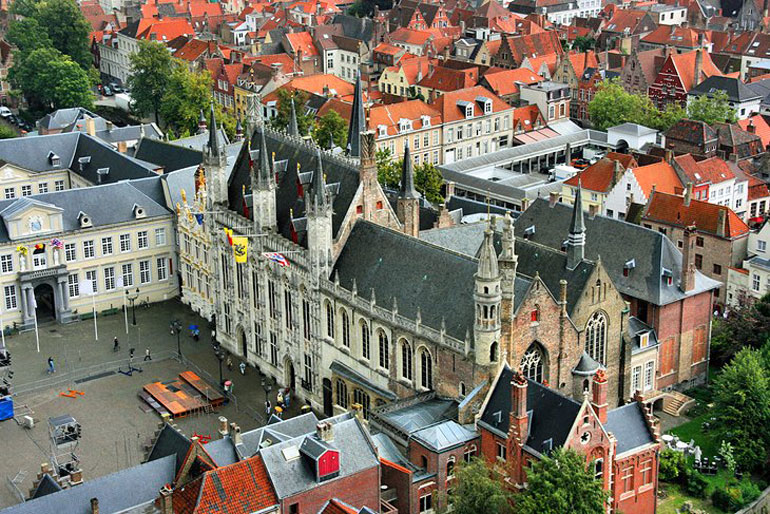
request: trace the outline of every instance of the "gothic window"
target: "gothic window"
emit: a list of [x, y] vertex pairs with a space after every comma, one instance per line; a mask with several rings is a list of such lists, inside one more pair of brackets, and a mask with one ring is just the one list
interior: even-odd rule
[[370, 359], [370, 337], [368, 325], [363, 319], [360, 324], [361, 335], [362, 353], [362, 357], [367, 360]]
[[420, 351], [420, 362], [421, 366], [420, 383], [421, 386], [426, 389], [432, 389], [432, 359], [430, 354], [424, 347]]
[[327, 336], [333, 339], [335, 335], [335, 320], [334, 311], [332, 306], [330, 302], [326, 302], [326, 310], [327, 332]]
[[541, 348], [537, 343], [533, 343], [525, 353], [521, 362], [521, 370], [525, 377], [538, 382], [543, 382], [544, 356]]
[[389, 345], [387, 336], [383, 330], [378, 330], [379, 354], [379, 364], [380, 368], [389, 369]]
[[446, 474], [447, 478], [450, 478], [454, 476], [455, 458], [456, 457], [452, 456], [448, 459], [447, 463]]
[[341, 380], [337, 380], [336, 385], [336, 404], [343, 408], [347, 410], [348, 406], [347, 386], [345, 382]]
[[346, 348], [350, 348], [350, 333], [349, 318], [347, 312], [343, 309], [341, 312], [342, 334], [342, 343]]
[[498, 343], [499, 342], [495, 341], [491, 344], [490, 349], [490, 354], [489, 358], [490, 362], [497, 362], [498, 358]]
[[284, 302], [285, 320], [285, 324], [288, 329], [293, 329], [293, 301], [291, 293], [288, 289], [284, 289]]
[[606, 364], [606, 318], [604, 314], [596, 312], [590, 318], [586, 326], [586, 337], [585, 350], [593, 359], [603, 365]]
[[401, 351], [402, 355], [401, 362], [401, 377], [408, 380], [412, 380], [412, 352], [411, 347], [407, 341], [402, 339], [401, 342]]
[[303, 321], [303, 335], [306, 340], [310, 340], [311, 334], [311, 321], [310, 302], [306, 299], [302, 299]]
[[363, 414], [365, 419], [369, 419], [370, 405], [370, 398], [367, 393], [360, 389], [354, 389], [354, 402], [362, 406]]

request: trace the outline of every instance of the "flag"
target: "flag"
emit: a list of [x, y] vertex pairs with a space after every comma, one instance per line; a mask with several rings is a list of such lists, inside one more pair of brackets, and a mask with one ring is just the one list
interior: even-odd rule
[[28, 249], [26, 246], [22, 245], [18, 245], [16, 249], [17, 252], [24, 256], [26, 256], [28, 253]]
[[245, 185], [243, 185], [242, 190], [242, 198], [243, 216], [247, 218], [250, 218], [250, 213], [249, 208], [246, 201], [245, 194], [246, 196]]
[[244, 263], [247, 261], [248, 251], [248, 237], [237, 236], [232, 238], [232, 245], [236, 263]]
[[231, 229], [224, 227], [224, 231], [227, 238], [228, 243], [231, 247], [233, 244], [233, 233], [232, 229]]
[[55, 249], [63, 249], [64, 247], [64, 242], [57, 238], [55, 238], [51, 240], [51, 246]]
[[33, 254], [40, 254], [45, 252], [45, 247], [47, 246], [43, 243], [39, 243], [34, 246]]
[[203, 224], [204, 217], [202, 213], [196, 213], [195, 216], [195, 218], [198, 224], [202, 226]]
[[264, 252], [266, 253], [262, 253], [262, 256], [269, 260], [275, 262], [281, 266], [281, 267], [285, 267], [289, 266], [288, 260], [280, 253], [268, 252]]

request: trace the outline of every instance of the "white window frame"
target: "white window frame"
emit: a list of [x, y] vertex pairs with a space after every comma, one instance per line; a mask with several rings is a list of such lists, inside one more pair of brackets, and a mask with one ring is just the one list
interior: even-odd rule
[[149, 284], [151, 281], [151, 275], [150, 260], [141, 260], [139, 262], [140, 284]]
[[83, 241], [82, 247], [83, 249], [83, 258], [86, 259], [95, 258], [95, 244], [94, 240]]
[[103, 272], [104, 276], [105, 290], [108, 291], [112, 291], [116, 289], [116, 280], [115, 269], [112, 265], [108, 267], [105, 267]]
[[131, 233], [119, 234], [119, 245], [121, 253], [125, 253], [130, 252], [132, 247], [131, 240]]
[[77, 260], [77, 247], [76, 243], [66, 243], [64, 246], [65, 262], [73, 262]]
[[159, 257], [156, 259], [157, 281], [164, 281], [168, 279], [168, 269], [167, 262], [165, 257]]
[[145, 249], [149, 248], [149, 238], [148, 231], [144, 230], [137, 233], [137, 249]]
[[164, 246], [167, 244], [166, 233], [165, 228], [161, 227], [162, 228], [156, 228], [155, 231], [155, 245], [158, 246]]

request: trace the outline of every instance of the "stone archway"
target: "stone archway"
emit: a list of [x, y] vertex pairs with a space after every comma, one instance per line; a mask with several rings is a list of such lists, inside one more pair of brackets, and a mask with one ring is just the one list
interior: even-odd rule
[[288, 387], [293, 391], [296, 390], [296, 376], [294, 367], [291, 358], [287, 356], [284, 360], [284, 384]]
[[54, 289], [49, 283], [42, 283], [34, 288], [35, 305], [36, 303], [35, 313], [39, 324], [40, 323], [56, 320], [56, 305]]

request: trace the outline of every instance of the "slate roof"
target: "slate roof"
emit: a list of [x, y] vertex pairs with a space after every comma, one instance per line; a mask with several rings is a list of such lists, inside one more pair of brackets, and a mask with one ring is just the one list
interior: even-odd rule
[[30, 495], [30, 499], [34, 499], [38, 498], [61, 491], [62, 487], [48, 474], [44, 474], [38, 484]]
[[474, 320], [474, 307], [472, 293], [475, 284], [474, 275], [477, 270], [477, 261], [470, 257], [454, 253], [403, 234], [360, 219], [354, 226], [335, 264], [334, 271], [338, 276], [341, 286], [350, 290], [355, 279], [359, 296], [369, 300], [373, 288], [378, 302], [389, 308], [396, 298], [399, 314], [414, 320], [420, 307], [422, 323], [439, 331], [444, 318], [448, 335], [464, 341], [467, 331], [472, 331]]
[[623, 453], [645, 445], [654, 443], [655, 442], [644, 419], [644, 413], [639, 403], [634, 402], [609, 411], [607, 414], [607, 421], [604, 425], [605, 429], [616, 437], [617, 441], [616, 453], [619, 455]]
[[335, 374], [346, 378], [352, 382], [362, 386], [371, 391], [375, 392], [380, 396], [387, 399], [393, 400], [397, 400], [397, 395], [389, 390], [380, 388], [359, 373], [339, 361], [334, 360], [329, 369]]
[[702, 82], [690, 90], [689, 94], [698, 96], [705, 95], [711, 96], [718, 91], [724, 91], [728, 96], [730, 102], [739, 103], [759, 99], [763, 96], [753, 91], [738, 78], [713, 75], [707, 78]]
[[188, 167], [197, 165], [201, 163], [203, 159], [203, 155], [202, 150], [196, 150], [159, 140], [145, 138], [141, 140], [137, 146], [134, 156], [138, 159], [153, 163], [164, 168], [165, 173]]
[[456, 415], [456, 410], [457, 406], [454, 400], [450, 400], [434, 397], [419, 403], [399, 408], [395, 410], [382, 412], [376, 414], [379, 418], [406, 434], [412, 434], [427, 427], [446, 420]]
[[[529, 422], [529, 436], [525, 444], [536, 451], [542, 453], [548, 448], [543, 444], [550, 439], [554, 449], [562, 446], [566, 441], [573, 423], [579, 412], [581, 404], [547, 387], [528, 379], [527, 396], [527, 410], [532, 413]], [[509, 427], [511, 404], [511, 383], [513, 376], [513, 371], [506, 364], [502, 370], [500, 376], [484, 410], [481, 414], [479, 422], [507, 435]]]
[[106, 514], [117, 513], [155, 500], [161, 487], [174, 480], [176, 471], [174, 455], [169, 456], [148, 462], [101, 477], [85, 481], [82, 485], [57, 492], [4, 509], [2, 514], [92, 514], [90, 499], [98, 497], [100, 512]]
[[271, 445], [277, 442], [284, 441], [314, 431], [319, 419], [312, 412], [305, 414], [288, 419], [276, 424], [263, 427], [247, 432], [241, 434], [242, 444], [238, 446], [238, 451], [242, 457], [250, 457], [257, 453], [261, 443], [269, 441]]
[[173, 455], [175, 458], [176, 471], [181, 467], [183, 461], [187, 454], [192, 443], [186, 436], [169, 424], [165, 424], [155, 441], [146, 462], [149, 462], [167, 457]]
[[462, 426], [453, 420], [447, 420], [422, 429], [411, 434], [411, 437], [422, 445], [436, 452], [442, 452], [464, 444], [479, 437], [479, 435], [474, 431]]
[[374, 33], [374, 20], [367, 18], [362, 18], [345, 14], [337, 14], [333, 19], [332, 24], [337, 24], [341, 25], [345, 36], [363, 41], [367, 43], [371, 41]]
[[[36, 195], [10, 200], [0, 201], [0, 211], [4, 217], [32, 201], [50, 205], [62, 210], [62, 232], [80, 230], [78, 216], [81, 211], [90, 216], [93, 227], [104, 226], [135, 220], [133, 209], [135, 204], [143, 207], [147, 218], [172, 216], [165, 206], [157, 203], [128, 182], [121, 182], [114, 184], [73, 189]], [[0, 242], [10, 241], [5, 222], [0, 227]], [[109, 198], [109, 202], [105, 202], [105, 198]]]
[[[584, 218], [586, 229], [585, 257], [595, 261], [601, 256], [602, 264], [621, 293], [659, 305], [664, 305], [719, 287], [719, 283], [696, 271], [695, 288], [686, 294], [679, 287], [682, 257], [675, 244], [659, 232], [611, 218], [597, 215]], [[546, 199], [538, 199], [515, 221], [514, 230], [518, 240], [529, 226], [534, 226], [536, 230], [530, 238], [531, 242], [542, 244], [554, 249], [560, 249], [568, 234], [572, 207], [559, 203], [551, 207]], [[635, 259], [636, 265], [627, 278], [623, 276], [623, 267], [630, 259]], [[663, 269], [671, 271], [675, 279], [671, 286], [666, 285], [662, 277]], [[546, 266], [539, 264], [537, 269], [541, 270], [541, 279], [547, 277], [556, 265]], [[519, 258], [519, 270], [522, 266], [522, 251]]]

